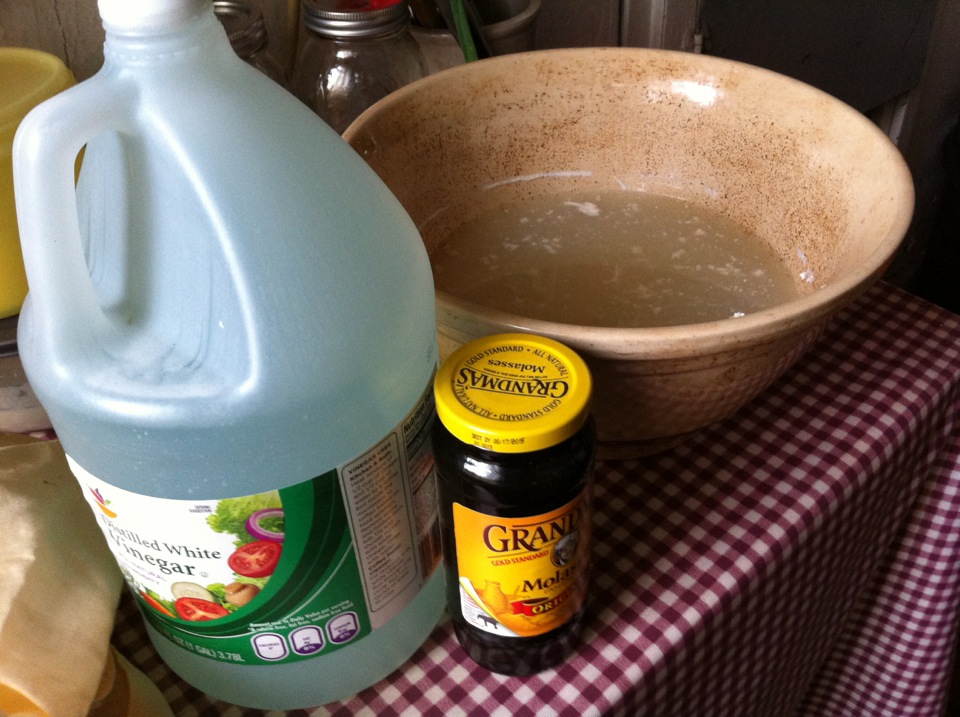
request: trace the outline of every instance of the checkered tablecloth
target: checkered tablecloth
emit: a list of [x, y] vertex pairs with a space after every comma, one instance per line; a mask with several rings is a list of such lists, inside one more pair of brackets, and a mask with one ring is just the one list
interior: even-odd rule
[[[578, 653], [559, 668], [525, 679], [493, 675], [473, 665], [458, 645], [448, 621], [443, 621], [413, 658], [390, 677], [347, 702], [291, 713], [298, 715], [436, 715], [654, 715], [658, 717], [836, 717], [936, 717], [944, 703], [960, 595], [960, 318], [882, 283], [838, 318], [812, 351], [787, 376], [736, 416], [701, 432], [674, 450], [640, 461], [601, 464], [598, 468], [595, 567], [590, 613]], [[122, 601], [113, 643], [157, 683], [178, 716], [262, 714], [211, 700], [175, 677], [159, 660], [146, 638], [131, 600]]]

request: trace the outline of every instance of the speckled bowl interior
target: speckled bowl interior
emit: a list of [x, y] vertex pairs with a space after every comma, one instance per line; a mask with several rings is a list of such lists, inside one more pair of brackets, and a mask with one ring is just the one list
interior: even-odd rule
[[594, 409], [605, 456], [630, 456], [662, 449], [694, 431], [734, 412], [778, 378], [809, 347], [831, 316], [876, 281], [890, 262], [907, 229], [914, 205], [910, 173], [895, 146], [865, 117], [825, 93], [777, 74], [736, 62], [687, 53], [621, 48], [582, 48], [509, 55], [446, 70], [393, 93], [359, 117], [344, 135], [392, 190], [419, 227], [429, 254], [460, 224], [501, 203], [559, 191], [593, 188], [641, 190], [681, 197], [725, 214], [768, 242], [796, 278], [799, 298], [771, 309], [741, 317], [684, 326], [630, 329], [566, 325], [499, 312], [437, 292], [438, 332], [443, 355], [473, 337], [510, 329], [549, 335], [579, 350], [595, 373]]

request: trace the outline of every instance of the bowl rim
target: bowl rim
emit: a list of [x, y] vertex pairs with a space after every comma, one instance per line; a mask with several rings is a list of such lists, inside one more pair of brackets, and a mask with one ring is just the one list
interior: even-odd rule
[[589, 56], [601, 61], [614, 56], [638, 62], [654, 57], [677, 60], [709, 69], [744, 72], [775, 79], [812, 99], [821, 98], [846, 115], [848, 119], [879, 139], [876, 147], [887, 155], [885, 163], [891, 172], [890, 187], [903, 187], [885, 234], [857, 269], [806, 294], [763, 311], [701, 323], [674, 326], [625, 328], [621, 327], [586, 326], [536, 319], [488, 308], [439, 290], [435, 291], [439, 322], [459, 309], [467, 309], [475, 316], [458, 323], [537, 333], [559, 339], [575, 348], [586, 349], [593, 355], [614, 358], [675, 358], [718, 353], [744, 344], [774, 341], [781, 337], [807, 329], [831, 316], [865, 292], [886, 272], [905, 237], [913, 216], [915, 193], [911, 172], [900, 151], [889, 137], [863, 114], [837, 98], [805, 82], [762, 67], [726, 58], [654, 48], [608, 47], [546, 49], [489, 58], [440, 71], [403, 87], [377, 102], [360, 115], [342, 134], [348, 142], [361, 138], [365, 125], [386, 108], [406, 102], [426, 86], [460, 82], [460, 75], [498, 72], [517, 63], [567, 56], [572, 61]]

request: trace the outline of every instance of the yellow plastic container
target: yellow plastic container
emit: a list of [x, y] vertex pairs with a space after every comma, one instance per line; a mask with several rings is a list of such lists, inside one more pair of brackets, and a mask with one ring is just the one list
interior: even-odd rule
[[11, 154], [14, 136], [23, 117], [36, 105], [76, 83], [74, 76], [59, 58], [41, 51], [23, 48], [0, 47], [0, 318], [18, 314], [27, 292], [27, 283], [22, 260], [15, 208]]

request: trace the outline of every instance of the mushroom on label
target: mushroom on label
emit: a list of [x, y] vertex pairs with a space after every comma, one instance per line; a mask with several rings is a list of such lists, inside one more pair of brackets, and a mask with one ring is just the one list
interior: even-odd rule
[[260, 588], [253, 584], [238, 582], [234, 582], [226, 586], [226, 601], [235, 606], [240, 607], [247, 605], [252, 600], [256, 597], [260, 590]]

